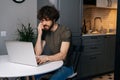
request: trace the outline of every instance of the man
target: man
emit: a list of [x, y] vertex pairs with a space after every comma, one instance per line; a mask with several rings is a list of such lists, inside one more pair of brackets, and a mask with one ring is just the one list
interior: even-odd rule
[[[69, 51], [71, 43], [71, 32], [68, 28], [56, 23], [56, 22], [59, 18], [59, 13], [57, 9], [56, 11], [56, 8], [52, 6], [45, 6], [41, 8], [38, 13], [38, 18], [40, 21], [39, 25], [38, 26], [38, 33], [37, 40], [35, 46], [36, 58], [38, 63], [40, 64], [44, 63], [48, 61], [53, 61], [62, 60], [64, 61], [64, 65], [58, 70], [54, 72], [52, 76], [51, 76], [49, 80], [64, 80], [73, 73], [73, 71], [71, 59], [71, 53]], [[45, 55], [41, 57], [40, 56], [40, 55]]]

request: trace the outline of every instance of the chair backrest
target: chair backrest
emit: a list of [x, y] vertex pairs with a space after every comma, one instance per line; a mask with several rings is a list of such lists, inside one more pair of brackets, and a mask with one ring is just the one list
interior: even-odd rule
[[72, 55], [70, 56], [72, 56], [72, 60], [74, 72], [72, 75], [68, 76], [68, 79], [73, 79], [76, 75], [77, 77], [77, 70], [78, 64], [80, 57], [81, 53], [80, 52], [80, 46], [78, 45], [79, 46], [73, 45], [72, 44], [70, 51], [71, 53], [72, 51]]
[[80, 58], [81, 53], [80, 52], [80, 46], [78, 45], [74, 45], [72, 46], [73, 48], [73, 52], [72, 56], [73, 64], [74, 72], [77, 72], [78, 63]]

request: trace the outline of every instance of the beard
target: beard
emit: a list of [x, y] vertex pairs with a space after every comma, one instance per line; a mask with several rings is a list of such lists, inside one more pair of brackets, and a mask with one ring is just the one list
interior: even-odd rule
[[54, 25], [54, 21], [51, 22], [53, 23], [49, 26], [50, 25], [44, 25], [44, 30], [49, 32], [53, 26]]

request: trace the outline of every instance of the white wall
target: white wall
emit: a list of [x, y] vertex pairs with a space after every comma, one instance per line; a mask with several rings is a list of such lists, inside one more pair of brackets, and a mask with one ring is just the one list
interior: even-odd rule
[[36, 28], [37, 26], [37, 17], [36, 19], [37, 11], [37, 0], [27, 0], [23, 3], [19, 4], [15, 3], [11, 0], [0, 0], [0, 33], [1, 35], [1, 31], [6, 31], [6, 37], [2, 37], [0, 34], [0, 54], [6, 54], [5, 40], [13, 40], [17, 38], [16, 30], [18, 26], [18, 25], [22, 23], [27, 25], [28, 21], [29, 22], [33, 25], [32, 26]]

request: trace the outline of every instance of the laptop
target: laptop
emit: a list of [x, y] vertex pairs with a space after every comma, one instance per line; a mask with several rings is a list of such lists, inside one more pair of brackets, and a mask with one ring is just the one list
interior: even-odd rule
[[9, 58], [10, 63], [11, 62], [23, 64], [28, 65], [34, 66], [38, 66], [37, 62], [35, 56], [36, 58], [34, 51], [32, 42], [28, 42], [14, 41], [6, 41], [6, 46]]

